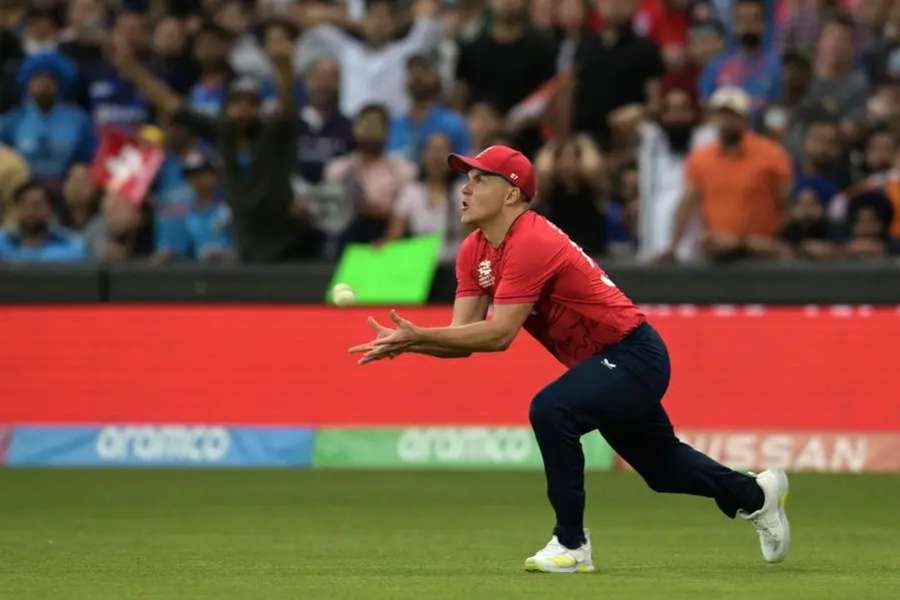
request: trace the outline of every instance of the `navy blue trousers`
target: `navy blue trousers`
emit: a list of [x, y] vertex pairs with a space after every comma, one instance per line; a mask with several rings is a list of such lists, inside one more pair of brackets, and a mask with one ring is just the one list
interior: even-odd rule
[[579, 437], [598, 429], [613, 449], [637, 471], [651, 489], [658, 492], [681, 493], [713, 498], [721, 511], [733, 519], [738, 509], [753, 511], [763, 506], [763, 493], [753, 478], [724, 466], [679, 440], [661, 403], [670, 380], [670, 364], [666, 347], [655, 329], [644, 323], [618, 343], [577, 364], [538, 393], [530, 405], [530, 419], [542, 454], [547, 482], [547, 493], [556, 515], [555, 533], [563, 545], [574, 548], [583, 543], [584, 483], [584, 457]]

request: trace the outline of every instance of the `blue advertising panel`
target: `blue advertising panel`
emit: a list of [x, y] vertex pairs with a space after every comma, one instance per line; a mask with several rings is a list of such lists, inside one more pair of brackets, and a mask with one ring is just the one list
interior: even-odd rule
[[311, 463], [313, 433], [311, 429], [290, 427], [228, 427], [212, 425], [118, 425], [112, 426], [26, 426], [13, 428], [7, 454], [7, 463], [13, 465], [77, 466], [200, 466], [204, 467], [307, 466]]

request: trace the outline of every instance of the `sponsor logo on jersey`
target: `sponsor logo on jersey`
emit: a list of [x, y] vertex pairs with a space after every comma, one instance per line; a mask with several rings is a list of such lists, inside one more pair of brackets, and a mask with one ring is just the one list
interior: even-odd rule
[[486, 259], [481, 261], [478, 266], [478, 279], [479, 285], [483, 288], [488, 288], [494, 285], [494, 278], [491, 267], [491, 261]]

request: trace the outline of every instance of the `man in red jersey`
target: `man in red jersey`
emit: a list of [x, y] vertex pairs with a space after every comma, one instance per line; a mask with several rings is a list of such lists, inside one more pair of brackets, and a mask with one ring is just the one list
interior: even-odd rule
[[473, 158], [450, 154], [450, 166], [468, 176], [462, 199], [462, 221], [477, 227], [460, 246], [456, 268], [458, 283], [451, 326], [439, 328], [420, 328], [392, 311], [394, 330], [368, 319], [377, 334], [375, 340], [349, 349], [363, 354], [361, 364], [411, 351], [447, 359], [507, 349], [522, 326], [569, 369], [532, 399], [529, 416], [543, 457], [549, 498], [557, 520], [550, 543], [525, 561], [525, 570], [568, 573], [593, 571], [590, 537], [583, 527], [584, 497], [584, 459], [579, 437], [596, 429], [655, 491], [712, 497], [723, 514], [748, 518], [758, 530], [764, 559], [773, 563], [783, 560], [789, 548], [790, 534], [784, 506], [789, 486], [784, 472], [772, 469], [753, 476], [735, 472], [678, 440], [661, 402], [669, 382], [670, 368], [666, 346], [641, 311], [620, 291], [600, 267], [551, 222], [528, 208], [537, 191], [531, 161], [510, 147], [492, 145]]

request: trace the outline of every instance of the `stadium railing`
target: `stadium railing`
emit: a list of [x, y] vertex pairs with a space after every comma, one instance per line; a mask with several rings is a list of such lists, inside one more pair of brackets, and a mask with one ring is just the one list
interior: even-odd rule
[[[333, 272], [333, 264], [314, 262], [279, 265], [210, 266], [189, 264], [154, 267], [148, 265], [74, 266], [0, 265], [0, 303], [195, 302], [322, 303]], [[639, 265], [606, 261], [603, 265], [614, 281], [635, 300], [642, 303], [748, 304], [900, 304], [900, 267], [890, 262], [817, 265], [801, 264], [763, 264], [716, 266]], [[452, 285], [442, 285], [435, 302], [452, 302]], [[437, 276], [452, 279], [452, 273], [443, 270]]]

